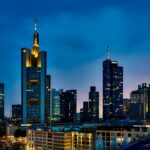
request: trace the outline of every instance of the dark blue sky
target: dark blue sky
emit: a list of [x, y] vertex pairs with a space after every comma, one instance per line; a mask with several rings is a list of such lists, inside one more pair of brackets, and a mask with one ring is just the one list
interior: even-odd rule
[[114, 60], [118, 60], [120, 65], [124, 66], [124, 97], [129, 97], [130, 91], [136, 89], [138, 84], [145, 82], [150, 83], [150, 4], [150, 0], [68, 0], [59, 0], [51, 1], [47, 0], [39, 1], [4, 0], [0, 6], [0, 66], [1, 70], [0, 77], [0, 81], [5, 83], [6, 114], [9, 114], [11, 104], [20, 103], [21, 101], [21, 64], [20, 66], [21, 58], [21, 47], [32, 47], [32, 42], [34, 17], [36, 16], [38, 20], [38, 31], [40, 35], [40, 46], [41, 50], [46, 50], [48, 54], [48, 71], [52, 76], [52, 87], [58, 89], [78, 89], [78, 111], [80, 106], [82, 106], [82, 101], [88, 99], [88, 92], [91, 85], [95, 85], [102, 96], [102, 62], [106, 57], [106, 49], [107, 45], [110, 45], [111, 53], [111, 58]]

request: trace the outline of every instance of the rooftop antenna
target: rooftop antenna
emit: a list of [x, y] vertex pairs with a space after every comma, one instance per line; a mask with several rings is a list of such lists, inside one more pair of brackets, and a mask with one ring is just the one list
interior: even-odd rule
[[110, 48], [108, 44], [107, 49], [107, 59], [110, 59]]
[[37, 30], [37, 20], [35, 16], [34, 23], [34, 29], [36, 33]]

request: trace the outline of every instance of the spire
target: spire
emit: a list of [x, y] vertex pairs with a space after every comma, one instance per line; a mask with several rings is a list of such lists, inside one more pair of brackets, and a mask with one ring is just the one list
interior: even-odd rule
[[34, 23], [34, 30], [36, 33], [37, 29], [37, 20], [35, 16]]
[[39, 47], [39, 35], [37, 31], [37, 20], [35, 16], [34, 23], [34, 35], [33, 42], [34, 46]]
[[107, 59], [110, 59], [110, 48], [108, 44], [107, 49]]
[[34, 22], [34, 31], [33, 40], [33, 44], [32, 55], [33, 53], [35, 57], [38, 57], [39, 53], [39, 35], [37, 31], [37, 20], [35, 17]]

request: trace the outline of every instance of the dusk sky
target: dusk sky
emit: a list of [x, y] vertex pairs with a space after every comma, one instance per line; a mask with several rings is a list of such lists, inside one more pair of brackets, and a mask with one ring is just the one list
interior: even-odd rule
[[107, 44], [110, 46], [110, 55], [112, 60], [118, 60], [120, 65], [124, 67], [124, 98], [129, 97], [131, 91], [137, 89], [137, 85], [145, 82], [150, 83], [150, 0], [70, 0], [48, 0], [36, 1], [6, 0], [0, 3], [0, 76], [0, 82], [5, 82], [5, 112], [8, 116], [12, 104], [21, 103], [21, 48], [23, 47], [32, 48], [34, 25], [34, 17], [36, 17], [38, 21], [38, 31], [40, 35], [40, 49], [47, 51], [48, 74], [49, 72], [52, 77], [52, 88], [61, 89], [78, 89], [78, 110], [82, 105], [82, 101], [88, 100], [88, 94], [90, 86], [94, 85], [100, 93], [100, 101], [102, 101], [102, 62], [106, 57]]

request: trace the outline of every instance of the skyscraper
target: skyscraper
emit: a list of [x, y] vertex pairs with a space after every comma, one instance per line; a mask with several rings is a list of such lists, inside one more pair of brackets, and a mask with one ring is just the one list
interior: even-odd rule
[[21, 123], [22, 115], [22, 106], [19, 104], [15, 104], [17, 105], [12, 105], [12, 115], [11, 119], [14, 124], [20, 124]]
[[119, 66], [117, 61], [112, 61], [109, 57], [109, 50], [108, 52], [108, 56], [106, 60], [104, 61], [103, 62], [103, 119], [106, 120], [113, 119], [117, 119], [121, 117], [122, 117], [123, 113], [123, 67]]
[[142, 84], [138, 86], [138, 90], [134, 91], [131, 92], [130, 97], [131, 101], [130, 114], [130, 118], [133, 120], [145, 120], [150, 119], [150, 85], [145, 83]]
[[3, 123], [4, 121], [4, 84], [2, 83], [0, 83], [0, 123]]
[[83, 103], [83, 108], [80, 109], [80, 122], [83, 123], [89, 122], [89, 102], [85, 101]]
[[76, 111], [77, 95], [77, 91], [75, 90], [67, 90], [66, 92], [62, 92], [60, 95], [60, 119], [61, 123], [75, 123], [76, 119]]
[[46, 96], [45, 109], [45, 115], [46, 123], [49, 124], [50, 124], [50, 99], [51, 85], [51, 77], [52, 76], [48, 75], [46, 77]]
[[123, 101], [123, 112], [124, 116], [129, 117], [130, 112], [131, 100], [127, 98], [124, 98]]
[[58, 91], [54, 89], [51, 89], [51, 105], [50, 103], [51, 109], [51, 123], [61, 122], [60, 121], [60, 95], [62, 91], [63, 93], [63, 90], [60, 90]]
[[48, 110], [50, 106], [48, 106], [50, 103], [50, 99], [47, 90], [50, 86], [50, 81], [48, 75], [47, 77], [47, 72], [46, 67], [47, 69], [46, 58], [46, 52], [44, 51], [40, 51], [39, 44], [39, 35], [37, 31], [37, 24], [35, 21], [35, 29], [33, 39], [33, 45], [32, 52], [30, 49], [26, 48], [22, 48], [21, 51], [21, 70], [22, 80], [21, 78], [22, 84], [22, 97], [23, 117], [23, 123], [38, 124], [42, 124], [47, 123], [47, 119], [49, 114]]
[[98, 122], [99, 120], [99, 92], [96, 91], [96, 87], [92, 86], [90, 87], [89, 98], [89, 121], [92, 122]]

